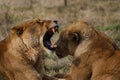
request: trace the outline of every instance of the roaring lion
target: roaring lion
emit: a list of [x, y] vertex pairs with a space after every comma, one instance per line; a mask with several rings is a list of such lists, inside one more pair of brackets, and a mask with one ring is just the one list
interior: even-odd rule
[[120, 80], [120, 50], [116, 45], [113, 40], [108, 37], [104, 34], [98, 31], [97, 31], [87, 23], [81, 20], [73, 24], [66, 28], [62, 31], [58, 40], [56, 43], [57, 47], [56, 48], [56, 52], [57, 56], [61, 58], [67, 56], [67, 55], [71, 55], [74, 56], [74, 60], [73, 60], [71, 69], [69, 74], [61, 77], [63, 77], [64, 78], [59, 80]]
[[5, 40], [0, 41], [0, 80], [42, 80], [44, 69], [43, 71], [42, 56], [44, 54], [42, 54], [45, 49], [46, 48], [52, 50], [56, 49], [53, 47], [51, 42], [50, 39], [54, 33], [58, 30], [58, 25], [56, 19], [55, 21], [49, 20], [45, 20], [36, 19], [32, 20], [26, 21], [12, 28], [10, 31], [11, 32], [9, 36], [4, 39]]

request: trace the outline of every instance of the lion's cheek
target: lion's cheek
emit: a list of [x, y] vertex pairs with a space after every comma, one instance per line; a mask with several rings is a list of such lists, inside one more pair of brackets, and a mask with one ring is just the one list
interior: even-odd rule
[[32, 63], [33, 64], [37, 61], [39, 54], [39, 52], [31, 48], [27, 53], [25, 53], [28, 57], [29, 59]]

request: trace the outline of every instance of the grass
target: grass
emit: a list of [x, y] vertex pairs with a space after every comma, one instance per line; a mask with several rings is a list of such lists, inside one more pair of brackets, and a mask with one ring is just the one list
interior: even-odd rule
[[113, 25], [106, 26], [102, 27], [104, 26], [97, 26], [96, 29], [105, 33], [109, 36], [113, 38], [111, 39], [114, 39], [119, 47], [120, 45], [120, 24], [111, 24]]
[[16, 11], [20, 11], [21, 12], [31, 10], [31, 7], [27, 6], [21, 6], [19, 7], [15, 7], [14, 10]]
[[97, 26], [96, 29], [99, 30], [105, 31], [108, 30], [120, 30], [120, 24], [112, 24], [110, 25], [102, 27], [104, 26]]

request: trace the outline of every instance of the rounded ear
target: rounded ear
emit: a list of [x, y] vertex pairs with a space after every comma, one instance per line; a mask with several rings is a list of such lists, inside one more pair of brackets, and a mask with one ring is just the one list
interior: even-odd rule
[[70, 40], [76, 42], [81, 42], [79, 41], [83, 38], [82, 37], [79, 32], [74, 32], [69, 34], [70, 38]]
[[17, 32], [18, 37], [19, 36], [23, 33], [23, 29], [18, 29]]
[[23, 33], [24, 29], [23, 27], [13, 27], [11, 30], [12, 33], [15, 33], [19, 36]]

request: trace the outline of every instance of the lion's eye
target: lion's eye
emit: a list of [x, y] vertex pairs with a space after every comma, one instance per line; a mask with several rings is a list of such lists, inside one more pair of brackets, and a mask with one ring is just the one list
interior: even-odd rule
[[80, 42], [81, 38], [82, 40], [82, 35], [81, 37], [80, 33], [76, 32], [68, 34], [70, 35], [70, 40], [77, 42]]
[[17, 34], [18, 36], [22, 34], [23, 32], [23, 30], [22, 29], [18, 29], [17, 32]]

